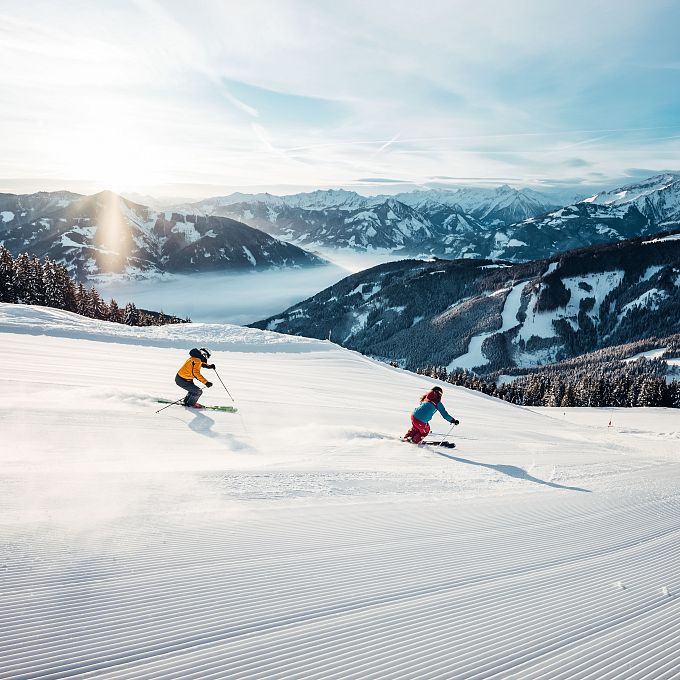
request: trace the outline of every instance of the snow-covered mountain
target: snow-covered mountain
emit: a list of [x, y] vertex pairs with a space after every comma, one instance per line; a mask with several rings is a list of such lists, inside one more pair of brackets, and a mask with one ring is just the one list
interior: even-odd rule
[[650, 220], [661, 225], [680, 223], [680, 173], [664, 173], [647, 179], [643, 181], [627, 185], [608, 191], [599, 193], [584, 200], [588, 203], [610, 206], [634, 206], [646, 217]]
[[469, 227], [468, 240], [474, 239], [476, 233], [542, 214], [557, 207], [548, 197], [526, 189], [519, 190], [504, 186], [496, 189], [465, 187], [448, 190], [423, 190], [388, 196], [382, 195], [366, 197], [351, 191], [339, 190], [318, 191], [279, 197], [268, 194], [236, 194], [204, 200], [190, 206], [182, 205], [182, 210], [193, 210], [199, 214], [214, 214], [233, 218], [299, 245], [324, 249], [348, 248], [358, 250], [397, 250], [404, 254], [424, 251], [445, 256], [451, 252], [451, 240], [447, 251], [442, 239], [459, 232], [461, 224]]
[[[284, 253], [279, 246], [241, 230], [237, 235], [233, 219], [292, 245], [332, 257], [337, 250], [403, 257], [486, 258], [519, 262], [551, 257], [566, 250], [656, 233], [680, 226], [680, 173], [666, 173], [561, 207], [549, 195], [528, 189], [518, 189], [505, 185], [496, 188], [463, 186], [366, 197], [355, 192], [338, 189], [279, 196], [266, 193], [254, 194], [237, 193], [159, 210], [127, 200], [120, 210], [124, 222], [133, 211], [137, 216], [130, 219], [130, 235], [127, 241], [131, 259], [125, 266], [130, 272], [179, 266], [182, 271], [249, 266], [253, 263], [242, 246], [252, 254], [258, 266], [275, 266], [312, 257], [293, 250]], [[77, 220], [70, 225], [80, 230], [92, 227], [92, 210], [80, 207], [87, 198], [65, 192], [43, 193], [28, 196], [0, 195], [0, 239], [6, 239], [10, 248], [32, 247], [41, 234], [49, 236], [46, 225], [60, 210], [57, 220]], [[96, 244], [101, 250], [86, 252], [82, 271], [100, 272], [107, 245]], [[66, 237], [72, 250], [88, 234], [75, 231]], [[208, 241], [202, 237], [209, 233], [226, 234], [230, 229], [234, 239]], [[159, 248], [169, 228], [173, 234], [183, 233], [186, 238], [166, 238], [171, 252]], [[74, 250], [67, 259], [78, 260]], [[174, 251], [187, 248], [183, 256]], [[65, 235], [57, 228], [58, 239]]]
[[480, 187], [460, 187], [407, 192], [390, 196], [364, 196], [345, 190], [321, 191], [279, 197], [268, 194], [238, 194], [206, 200], [183, 208], [195, 210], [198, 214], [217, 214], [237, 219], [292, 243], [326, 252], [341, 248], [363, 251], [386, 251], [404, 256], [429, 255], [448, 258], [479, 257], [524, 261], [552, 256], [565, 250], [655, 233], [680, 225], [680, 175], [664, 174], [631, 186], [600, 194], [561, 208], [548, 195], [528, 189], [517, 189], [504, 185], [496, 188]]
[[549, 259], [519, 264], [493, 260], [422, 261], [408, 260], [382, 265], [353, 275], [280, 314], [253, 325], [260, 328], [320, 338], [330, 337], [341, 345], [412, 368], [432, 365], [474, 369], [482, 374], [514, 366], [534, 366], [585, 353], [604, 346], [680, 332], [680, 231], [666, 236], [641, 238], [566, 252]]
[[125, 199], [111, 192], [102, 192], [92, 196], [62, 195], [4, 196], [0, 242], [15, 254], [25, 252], [40, 257], [47, 256], [64, 264], [80, 279], [109, 273], [142, 276], [160, 272], [190, 272], [315, 265], [324, 261], [292, 244], [281, 241], [261, 231], [229, 218], [157, 211]]
[[[517, 262], [550, 257], [560, 252], [576, 248], [611, 242], [659, 232], [663, 227], [645, 216], [633, 205], [603, 205], [581, 202], [537, 217], [528, 219], [505, 228], [475, 234], [468, 243], [458, 246], [465, 257], [473, 256], [506, 259]], [[457, 249], [451, 249], [446, 255], [454, 255]]]
[[[241, 678], [513, 678], [551, 680], [674, 678], [678, 665], [680, 514], [677, 410], [673, 409], [527, 409], [443, 383], [445, 405], [460, 421], [454, 451], [419, 448], [398, 441], [421, 394], [437, 381], [394, 369], [328, 343], [217, 324], [197, 324], [138, 330], [43, 308], [0, 304], [0, 346], [17, 368], [0, 373], [0, 456], [2, 625], [0, 629], [0, 678], [179, 678], [183, 680]], [[237, 404], [238, 414], [190, 411], [174, 405], [159, 414], [157, 399], [182, 396], [172, 379], [191, 347], [206, 345]], [[201, 397], [206, 404], [233, 404], [219, 383]], [[433, 422], [434, 432], [445, 432], [442, 419]]]
[[549, 197], [529, 189], [514, 189], [507, 185], [503, 185], [497, 188], [461, 187], [454, 189], [437, 189], [397, 194], [396, 199], [425, 212], [440, 210], [440, 206], [461, 210], [470, 215], [487, 227], [507, 225], [540, 215], [558, 207]]
[[24, 195], [4, 193], [0, 193], [0, 238], [3, 232], [15, 226], [40, 218], [53, 211], [65, 208], [75, 201], [82, 198], [82, 195], [64, 191], [56, 192], [40, 192]]
[[419, 212], [395, 199], [389, 198], [375, 205], [352, 209], [345, 207], [318, 209], [307, 208], [303, 209], [282, 205], [275, 208], [270, 204], [260, 203], [237, 203], [219, 211], [233, 216], [275, 236], [309, 249], [321, 249], [329, 247], [362, 250], [377, 250], [392, 251], [415, 247], [436, 237], [440, 230]]

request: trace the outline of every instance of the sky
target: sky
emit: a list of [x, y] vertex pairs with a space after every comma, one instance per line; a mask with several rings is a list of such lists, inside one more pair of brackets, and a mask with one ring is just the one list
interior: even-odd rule
[[86, 193], [104, 189], [194, 198], [240, 190], [287, 192], [339, 186], [365, 193], [389, 193], [412, 187], [505, 183], [535, 187], [603, 187], [680, 167], [680, 4], [675, 0], [628, 0], [624, 3], [575, 0], [382, 1], [214, 0], [63, 0], [1, 0], [0, 9], [0, 191], [71, 190]]

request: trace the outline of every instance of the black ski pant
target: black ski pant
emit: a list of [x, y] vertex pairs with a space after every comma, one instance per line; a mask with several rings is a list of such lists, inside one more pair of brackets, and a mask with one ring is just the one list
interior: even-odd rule
[[177, 374], [175, 380], [176, 384], [187, 391], [188, 393], [184, 399], [183, 403], [187, 406], [191, 406], [195, 405], [202, 394], [203, 390], [194, 384], [194, 382], [186, 379]]

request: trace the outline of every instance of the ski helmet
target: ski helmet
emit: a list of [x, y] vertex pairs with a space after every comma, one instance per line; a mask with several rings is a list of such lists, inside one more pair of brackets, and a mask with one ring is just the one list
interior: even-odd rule
[[199, 351], [203, 353], [207, 360], [208, 359], [209, 359], [211, 355], [210, 351], [206, 348], [202, 347]]
[[443, 392], [443, 390], [441, 387], [437, 386], [436, 386], [432, 388], [432, 391], [437, 392], [440, 394], [444, 393]]

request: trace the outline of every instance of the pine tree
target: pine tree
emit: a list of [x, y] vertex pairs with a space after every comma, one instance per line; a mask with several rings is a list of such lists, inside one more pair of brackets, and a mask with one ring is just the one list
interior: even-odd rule
[[560, 402], [560, 407], [566, 408], [576, 406], [575, 402], [574, 393], [573, 387], [568, 383], [565, 388], [563, 396]]
[[0, 302], [13, 303], [17, 303], [16, 286], [16, 270], [14, 260], [11, 254], [5, 247], [0, 245]]
[[108, 310], [106, 304], [99, 293], [93, 285], [89, 292], [91, 314], [92, 318], [103, 320], [108, 317]]
[[112, 322], [119, 323], [123, 323], [123, 313], [115, 299], [111, 299], [111, 300], [108, 306], [109, 311], [108, 320]]
[[77, 290], [74, 282], [69, 275], [68, 272], [64, 266], [58, 263], [54, 263], [55, 274], [58, 284], [62, 290], [64, 309], [71, 312], [77, 312], [78, 306]]
[[31, 304], [29, 289], [30, 267], [30, 261], [27, 254], [23, 253], [16, 258], [15, 265], [15, 287], [16, 303]]
[[63, 285], [59, 279], [57, 270], [55, 264], [46, 256], [43, 267], [44, 304], [49, 307], [61, 309], [65, 309], [65, 301]]
[[669, 398], [670, 406], [676, 408], [680, 408], [680, 381], [672, 381], [669, 386]]
[[128, 303], [124, 310], [123, 321], [126, 325], [135, 326], [139, 325], [140, 315], [134, 303]]
[[30, 304], [41, 305], [45, 305], [45, 287], [43, 279], [43, 265], [36, 257], [32, 257], [29, 264], [28, 283], [28, 295], [31, 300]]
[[77, 307], [76, 312], [81, 315], [88, 317], [92, 317], [92, 308], [90, 296], [88, 290], [84, 288], [83, 284], [79, 283], [77, 288], [76, 297], [76, 301]]

